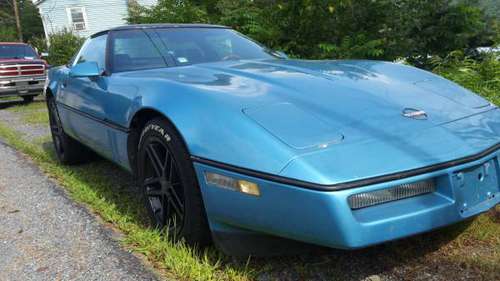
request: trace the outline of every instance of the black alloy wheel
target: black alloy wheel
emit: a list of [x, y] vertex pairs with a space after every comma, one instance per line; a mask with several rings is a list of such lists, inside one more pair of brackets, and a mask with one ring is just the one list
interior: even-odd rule
[[57, 157], [61, 163], [69, 165], [82, 163], [88, 161], [94, 154], [88, 149], [80, 143], [69, 136], [65, 133], [62, 124], [56, 105], [55, 99], [52, 97], [47, 97], [47, 103], [49, 118], [50, 129], [54, 146], [55, 152]]
[[159, 228], [167, 228], [168, 232], [177, 236], [184, 225], [185, 211], [185, 207], [184, 188], [180, 180], [178, 172], [178, 165], [174, 157], [165, 143], [156, 137], [150, 137], [144, 145], [147, 157], [144, 163], [144, 176], [143, 187], [155, 219], [155, 226]]
[[190, 245], [204, 246], [210, 243], [211, 238], [201, 193], [192, 163], [183, 141], [172, 124], [161, 118], [156, 118], [147, 123], [140, 134], [137, 162], [138, 180], [142, 190], [146, 210], [147, 209], [152, 226], [163, 231], [173, 240], [183, 239]]
[[51, 98], [47, 100], [48, 111], [49, 113], [49, 121], [51, 133], [55, 151], [58, 156], [60, 155], [63, 156], [64, 154], [64, 149], [62, 145], [63, 131], [59, 116], [57, 110], [54, 99], [52, 98]]

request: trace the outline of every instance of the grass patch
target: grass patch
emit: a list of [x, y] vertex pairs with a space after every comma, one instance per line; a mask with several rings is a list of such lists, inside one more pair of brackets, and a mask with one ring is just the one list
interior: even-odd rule
[[11, 96], [7, 97], [0, 97], [0, 102], [3, 101], [13, 101], [20, 100], [22, 99], [18, 96]]
[[49, 120], [45, 102], [32, 102], [34, 103], [24, 104], [8, 108], [9, 111], [19, 113], [23, 113], [23, 121], [29, 124], [48, 124]]

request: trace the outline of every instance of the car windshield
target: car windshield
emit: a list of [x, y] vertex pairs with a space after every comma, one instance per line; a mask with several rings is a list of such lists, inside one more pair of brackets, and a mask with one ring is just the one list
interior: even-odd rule
[[165, 48], [164, 53], [171, 57], [177, 65], [183, 65], [230, 60], [251, 59], [264, 59], [273, 57], [277, 57], [277, 55], [255, 42], [231, 29], [219, 28], [168, 28], [164, 29], [155, 29], [155, 33], [159, 37], [161, 44], [160, 48]]
[[38, 57], [35, 51], [30, 46], [17, 44], [0, 44], [0, 59], [33, 59]]

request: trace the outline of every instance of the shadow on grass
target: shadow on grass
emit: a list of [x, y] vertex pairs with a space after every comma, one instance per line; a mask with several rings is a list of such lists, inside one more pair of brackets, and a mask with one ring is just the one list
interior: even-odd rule
[[[30, 104], [24, 101], [22, 98], [18, 97], [9, 97], [7, 98], [0, 98], [0, 110], [5, 109], [12, 107], [24, 105]], [[38, 96], [33, 102], [42, 102], [44, 101], [43, 97]]]
[[27, 104], [21, 99], [22, 100], [5, 99], [0, 99], [0, 110], [12, 107]]
[[[471, 221], [466, 222], [443, 228], [433, 232], [423, 234], [410, 238], [383, 244], [365, 249], [352, 251], [335, 250], [311, 245], [310, 249], [300, 255], [265, 258], [251, 258], [248, 266], [250, 270], [256, 273], [257, 280], [362, 280], [369, 276], [392, 271], [393, 268], [421, 261], [426, 254], [433, 252], [454, 239], [470, 225]], [[140, 192], [136, 186], [133, 178], [130, 174], [108, 161], [96, 156], [91, 163], [69, 167], [68, 169], [76, 179], [88, 184], [98, 196], [115, 205], [121, 215], [131, 218], [133, 222], [144, 227], [148, 227], [147, 217], [144, 210]], [[223, 267], [243, 268], [248, 260], [228, 257], [214, 251], [210, 247], [214, 263], [222, 257]], [[43, 142], [42, 149], [56, 162], [56, 156], [51, 142]]]
[[467, 221], [447, 227], [431, 232], [400, 240], [382, 244], [368, 248], [350, 251], [324, 248], [318, 248], [304, 255], [267, 259], [254, 259], [254, 265], [264, 267], [271, 265], [263, 275], [267, 277], [262, 280], [272, 280], [276, 278], [280, 280], [294, 280], [298, 279], [317, 280], [363, 280], [370, 276], [390, 272], [396, 267], [418, 263], [428, 254], [436, 251], [454, 239], [468, 227], [472, 221]]

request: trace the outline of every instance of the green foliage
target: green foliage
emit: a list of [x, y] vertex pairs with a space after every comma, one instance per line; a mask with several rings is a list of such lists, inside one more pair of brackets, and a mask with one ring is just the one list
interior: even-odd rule
[[0, 25], [0, 42], [9, 42], [16, 41], [18, 40], [17, 35], [16, 29], [11, 26], [3, 25]]
[[450, 52], [456, 50], [462, 50], [483, 45], [489, 39], [486, 28], [486, 19], [481, 11], [478, 7], [463, 3], [453, 5], [449, 3], [451, 1], [438, 1], [427, 3], [419, 1], [410, 1], [402, 8], [413, 12], [403, 14], [400, 21], [412, 21], [415, 23], [408, 25], [400, 25], [403, 29], [402, 35], [409, 36], [409, 40], [404, 41], [407, 52], [403, 55], [410, 58], [409, 61], [418, 66], [424, 66], [429, 64], [429, 56], [444, 56]]
[[207, 22], [230, 26], [272, 48], [286, 51], [291, 56], [303, 58], [363, 58], [392, 60], [403, 57], [419, 67], [430, 67], [429, 58], [433, 56], [444, 56], [454, 50], [467, 50], [478, 46], [491, 45], [499, 36], [498, 19], [485, 12], [491, 4], [477, 0], [356, 0], [297, 0], [293, 1], [277, 0], [270, 1], [262, 0], [160, 0], [156, 6], [148, 9], [135, 4], [131, 6], [128, 22], [135, 23], [178, 22]]
[[159, 0], [156, 6], [149, 8], [140, 5], [135, 1], [129, 1], [129, 13], [127, 21], [131, 23], [156, 23], [160, 22], [177, 23], [200, 23], [207, 22], [208, 19], [205, 11], [197, 6], [186, 0]]
[[479, 60], [475, 60], [464, 55], [463, 51], [455, 51], [442, 58], [438, 56], [432, 58], [431, 62], [433, 66], [433, 72], [452, 80], [473, 91], [480, 94], [500, 106], [500, 53], [489, 53]]
[[272, 27], [272, 23], [268, 18], [269, 13], [262, 9], [259, 5], [257, 1], [247, 0], [220, 0], [213, 4], [215, 5], [206, 6], [207, 12], [210, 17], [210, 22], [212, 22], [231, 27], [261, 42], [269, 42], [278, 35]]
[[48, 52], [48, 46], [47, 41], [45, 37], [32, 37], [28, 42], [30, 45], [38, 50], [38, 52]]
[[22, 26], [23, 39], [27, 42], [31, 41], [35, 37], [39, 37], [44, 36], [44, 31], [42, 21], [40, 16], [38, 10], [31, 0], [20, 0], [20, 5], [19, 9], [21, 22]]
[[[18, 3], [20, 17], [22, 28], [23, 38], [26, 42], [30, 41], [34, 37], [39, 37], [44, 35], [43, 26], [40, 16], [37, 9], [31, 0], [16, 0]], [[5, 41], [17, 41], [18, 39], [13, 9], [12, 0], [2, 0], [0, 3], [0, 42]]]
[[67, 30], [63, 30], [50, 36], [50, 46], [48, 50], [49, 54], [48, 63], [54, 65], [62, 65], [68, 63], [70, 60], [76, 53], [83, 43], [84, 39], [78, 36]]

